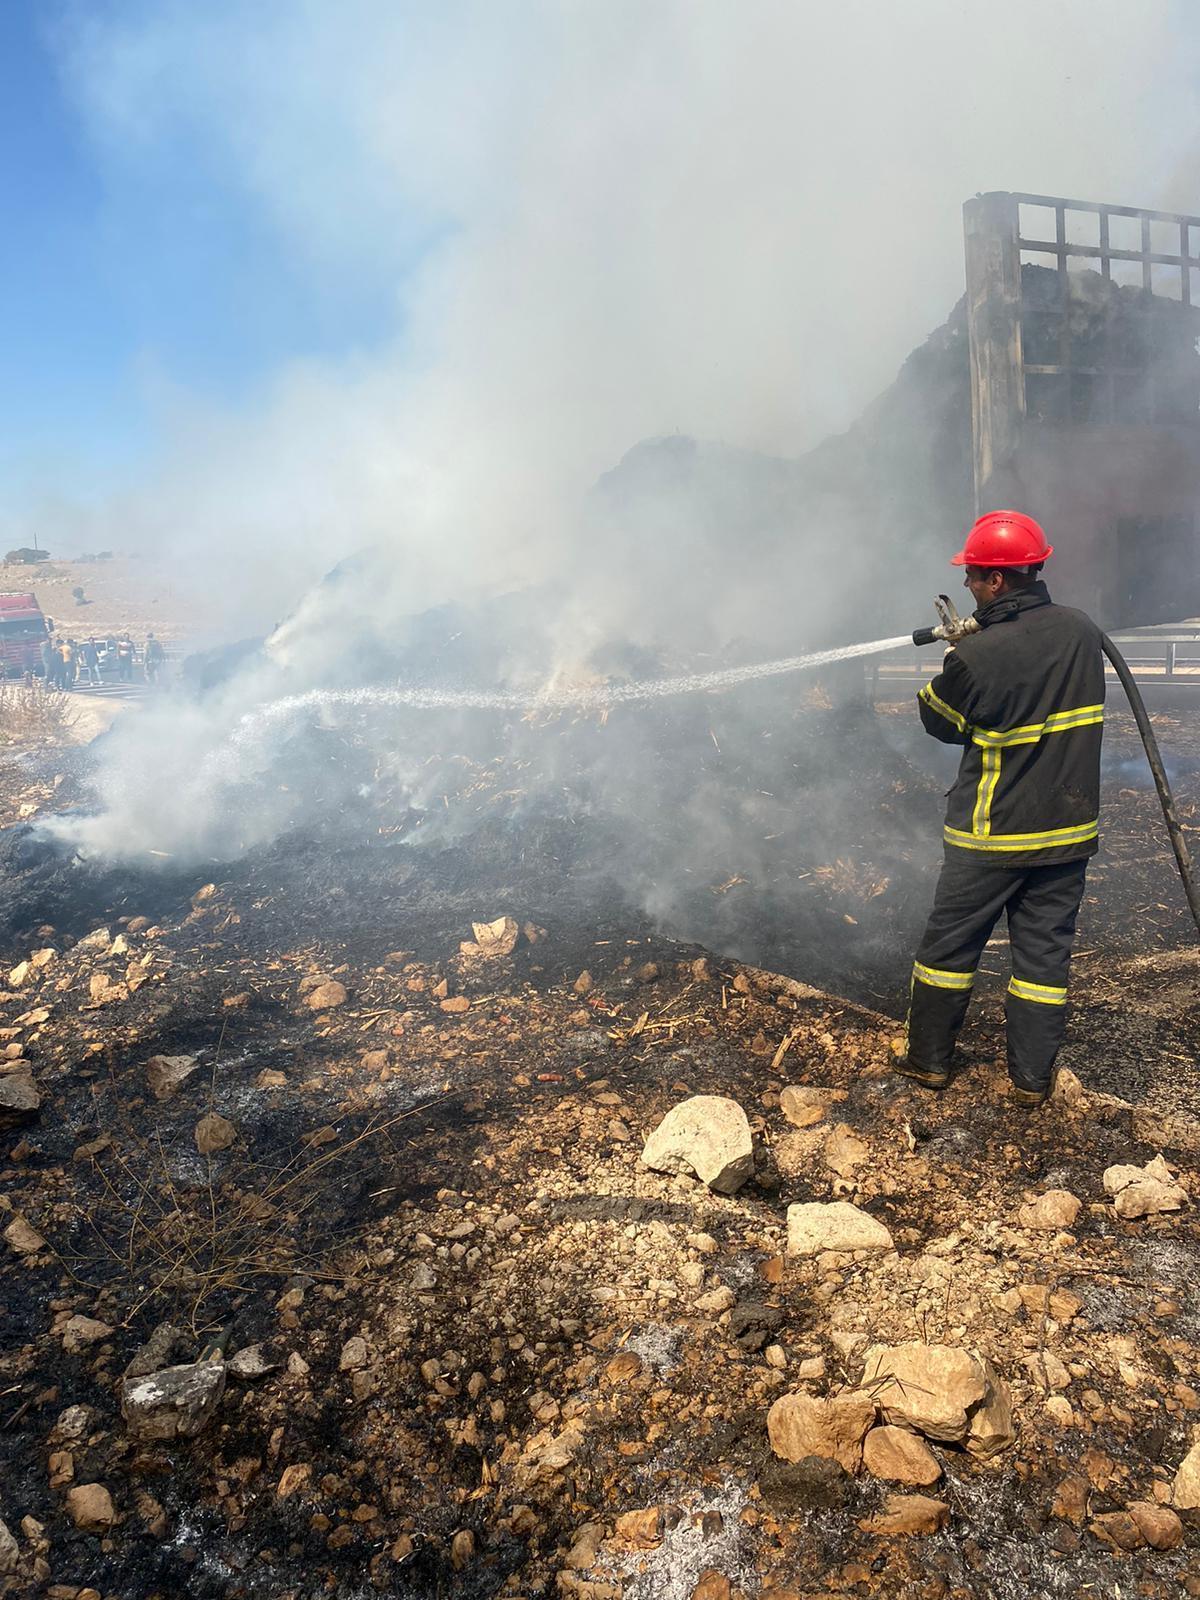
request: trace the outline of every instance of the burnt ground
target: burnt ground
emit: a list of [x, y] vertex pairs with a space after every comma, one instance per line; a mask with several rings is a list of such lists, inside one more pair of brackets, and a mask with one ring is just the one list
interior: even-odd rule
[[[761, 796], [752, 848], [737, 783], [738, 730], [717, 725], [670, 755], [683, 791], [730, 764], [704, 819], [728, 805], [729, 826], [690, 886], [656, 879], [696, 814], [606, 815], [503, 767], [447, 757], [446, 822], [340, 798], [329, 826], [233, 863], [185, 873], [66, 865], [18, 827], [5, 834], [0, 927], [12, 963], [43, 947], [57, 953], [3, 996], [1, 1044], [20, 1047], [43, 1097], [39, 1112], [0, 1126], [2, 1199], [45, 1244], [4, 1249], [0, 1378], [0, 1512], [20, 1546], [13, 1592], [155, 1596], [475, 1595], [684, 1596], [711, 1567], [747, 1595], [1177, 1595], [1200, 1563], [1200, 1526], [1188, 1511], [1177, 1550], [1113, 1550], [1098, 1516], [1165, 1496], [1200, 1416], [1200, 1278], [1193, 1212], [1123, 1223], [1100, 1184], [1107, 1165], [1165, 1154], [1196, 1198], [1197, 961], [1158, 815], [1124, 718], [1109, 724], [1105, 849], [1090, 875], [1065, 1061], [1087, 1097], [1022, 1121], [1007, 1107], [997, 1066], [1004, 946], [993, 947], [955, 1086], [935, 1100], [890, 1074], [908, 958], [932, 886], [939, 794], [903, 712], [882, 708], [840, 770], [833, 804], [818, 773], [798, 769], [796, 791]], [[766, 1447], [765, 1411], [790, 1388], [823, 1395], [856, 1378], [866, 1344], [914, 1338], [968, 1345], [990, 1356], [1011, 1387], [1020, 1432], [990, 1464], [941, 1449], [948, 1530], [915, 1540], [863, 1530], [885, 1492], [872, 1478], [785, 1472]], [[195, 1441], [133, 1443], [118, 1412], [123, 1367], [164, 1319], [179, 1327], [181, 1360], [221, 1333], [229, 1354], [261, 1342], [267, 1375], [228, 1382], [217, 1418]], [[731, 1095], [747, 1109], [761, 1144], [756, 1178], [729, 1199], [641, 1166], [641, 1140], [677, 1100], [700, 1091]], [[784, 1258], [786, 1205], [847, 1195], [888, 1225], [897, 1248], [879, 1257]], [[61, 808], [84, 798], [84, 756], [14, 779], [9, 796]], [[1159, 718], [1188, 815], [1197, 803], [1195, 717], [1186, 710]], [[1070, 1233], [1019, 1226], [1021, 1201], [1046, 1188], [1070, 1189], [1084, 1204]], [[120, 1520], [105, 1533], [76, 1529], [64, 1506], [70, 1484], [104, 1483]], [[511, 955], [470, 961], [457, 954], [474, 921], [507, 915], [524, 929]], [[145, 1062], [156, 1054], [195, 1056], [201, 1069], [170, 1099], [149, 1094]], [[778, 1109], [785, 1083], [826, 1091], [824, 1121], [795, 1130]], [[210, 1109], [233, 1124], [233, 1144], [202, 1157], [193, 1130]], [[1071, 1292], [1080, 1306], [1061, 1323], [1031, 1310], [1031, 1285]], [[1046, 1351], [1066, 1364], [1070, 1418], [1047, 1406]], [[614, 1526], [622, 1512], [660, 1507], [667, 1515], [640, 1544]], [[796, 725], [797, 748], [837, 712], [810, 705]], [[311, 1009], [316, 978], [344, 986], [341, 1003]], [[100, 1320], [82, 1342], [63, 1327], [73, 1313]], [[831, 992], [772, 981], [763, 966]]]

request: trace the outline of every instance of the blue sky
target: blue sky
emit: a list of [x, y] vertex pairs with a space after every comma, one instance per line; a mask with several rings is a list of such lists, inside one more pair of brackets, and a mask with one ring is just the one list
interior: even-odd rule
[[[184, 120], [129, 150], [97, 137], [70, 89], [71, 12], [42, 0], [4, 0], [0, 7], [0, 210], [5, 232], [0, 257], [0, 468], [8, 477], [44, 473], [60, 460], [102, 489], [107, 478], [125, 473], [152, 449], [162, 385], [223, 406], [244, 404], [283, 363], [368, 349], [396, 334], [398, 263], [392, 250], [362, 251], [352, 271], [330, 271], [298, 254], [271, 212], [235, 182], [202, 125]], [[91, 0], [93, 14], [144, 12], [143, 5]]]

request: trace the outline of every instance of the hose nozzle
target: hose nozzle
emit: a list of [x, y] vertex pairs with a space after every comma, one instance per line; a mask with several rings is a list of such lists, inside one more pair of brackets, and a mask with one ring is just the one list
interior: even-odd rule
[[939, 625], [931, 627], [924, 627], [914, 630], [912, 636], [915, 645], [922, 646], [941, 640], [953, 645], [966, 636], [980, 631], [980, 623], [972, 616], [960, 617], [948, 596], [942, 593], [935, 600], [935, 607], [940, 619]]

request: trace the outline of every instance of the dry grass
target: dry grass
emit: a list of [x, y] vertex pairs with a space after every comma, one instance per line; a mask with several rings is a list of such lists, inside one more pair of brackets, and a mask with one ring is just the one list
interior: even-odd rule
[[44, 688], [40, 682], [31, 683], [0, 680], [0, 742], [14, 745], [55, 744], [67, 742], [78, 715], [69, 695], [62, 691]]
[[254, 1160], [244, 1148], [236, 1145], [221, 1163], [226, 1175], [217, 1183], [211, 1159], [201, 1183], [180, 1181], [157, 1130], [143, 1138], [121, 1117], [121, 1129], [85, 1148], [97, 1186], [87, 1204], [70, 1208], [89, 1236], [92, 1249], [51, 1249], [74, 1282], [94, 1291], [117, 1280], [125, 1323], [151, 1305], [163, 1316], [183, 1322], [197, 1334], [214, 1329], [213, 1304], [267, 1280], [282, 1280], [299, 1273], [330, 1280], [344, 1278], [347, 1248], [353, 1253], [353, 1232], [339, 1235], [310, 1226], [324, 1203], [335, 1167], [367, 1140], [379, 1140], [393, 1161], [401, 1158], [390, 1130], [428, 1110], [438, 1098], [389, 1117], [372, 1119], [360, 1132], [331, 1148], [303, 1147], [281, 1164]]

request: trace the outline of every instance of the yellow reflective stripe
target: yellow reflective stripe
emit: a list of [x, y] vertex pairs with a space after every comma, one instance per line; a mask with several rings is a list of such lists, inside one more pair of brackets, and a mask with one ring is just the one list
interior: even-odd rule
[[1031, 1002], [1054, 1005], [1065, 1005], [1067, 1000], [1067, 988], [1040, 985], [1013, 977], [1008, 986], [1008, 992], [1015, 997]]
[[1051, 714], [1042, 723], [1025, 725], [1012, 729], [999, 731], [976, 729], [972, 732], [973, 742], [981, 746], [999, 746], [1035, 743], [1048, 734], [1069, 731], [1079, 727], [1102, 724], [1104, 720], [1104, 708], [1102, 704], [1069, 709]]
[[982, 767], [972, 822], [972, 830], [976, 835], [985, 836], [990, 835], [990, 808], [1000, 776], [1002, 757], [1002, 749], [984, 746], [981, 753]]
[[1047, 731], [1058, 731], [1063, 728], [1075, 726], [1102, 723], [1104, 719], [1104, 708], [1101, 704], [1052, 713], [1046, 720]]
[[918, 698], [924, 700], [928, 705], [956, 727], [961, 733], [969, 731], [969, 725], [963, 716], [933, 692], [932, 681], [919, 692]]
[[975, 975], [973, 971], [964, 973], [929, 967], [919, 962], [914, 962], [913, 974], [915, 978], [931, 986], [956, 990], [966, 990], [972, 987]]
[[943, 831], [946, 842], [960, 847], [984, 851], [1027, 851], [1086, 842], [1098, 837], [1098, 820], [1072, 827], [1025, 834], [994, 834], [983, 836], [946, 826]]

